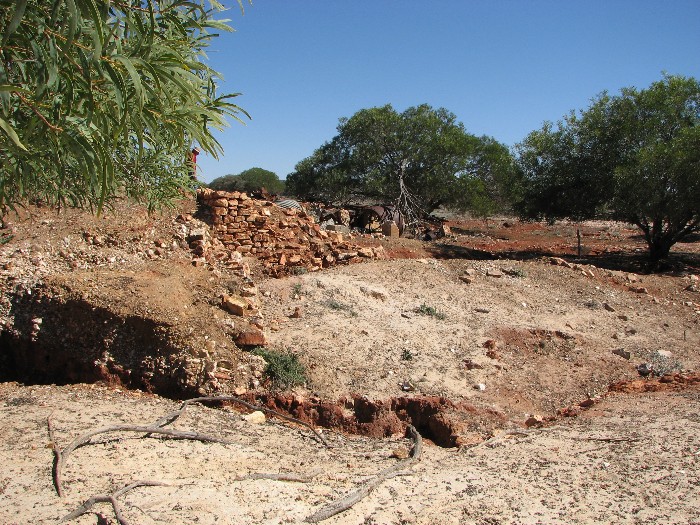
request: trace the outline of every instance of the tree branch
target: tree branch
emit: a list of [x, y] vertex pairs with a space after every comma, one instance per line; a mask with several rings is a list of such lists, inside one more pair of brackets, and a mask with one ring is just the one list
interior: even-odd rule
[[52, 420], [53, 412], [52, 412], [47, 419], [47, 423], [50, 442], [54, 457], [52, 468], [53, 483], [59, 497], [63, 497], [59, 464], [62, 464], [62, 454], [60, 448], [56, 442]]
[[170, 486], [169, 484], [155, 481], [136, 481], [125, 486], [110, 494], [94, 496], [85, 501], [82, 505], [72, 512], [68, 514], [59, 520], [60, 523], [72, 520], [88, 512], [97, 503], [111, 503], [116, 517], [120, 525], [129, 525], [128, 521], [123, 516], [120, 504], [118, 502], [118, 498], [124, 494], [136, 488], [143, 486]]
[[327, 519], [350, 508], [362, 499], [383, 482], [397, 476], [411, 474], [404, 469], [412, 466], [419, 461], [422, 453], [422, 438], [413, 425], [409, 425], [407, 431], [414, 442], [410, 457], [394, 466], [380, 472], [374, 479], [342, 498], [323, 507], [305, 519], [305, 522], [312, 523], [317, 523]]
[[99, 434], [113, 432], [137, 432], [144, 433], [149, 435], [153, 433], [165, 435], [178, 439], [184, 439], [225, 444], [232, 444], [234, 441], [211, 435], [188, 431], [182, 431], [160, 428], [150, 425], [145, 426], [141, 425], [124, 424], [100, 428], [82, 435], [75, 439], [61, 451], [56, 464], [55, 474], [54, 478], [57, 484], [57, 491], [61, 496], [62, 492], [62, 487], [60, 483], [62, 471], [67, 461], [70, 454], [78, 447], [89, 442], [92, 437]]
[[210, 396], [194, 398], [184, 401], [179, 409], [165, 416], [153, 424], [154, 427], [161, 427], [173, 422], [182, 414], [188, 405], [197, 402], [206, 402], [223, 401], [235, 403], [245, 407], [251, 410], [258, 410], [272, 415], [281, 419], [301, 425], [309, 429], [319, 441], [323, 443], [327, 448], [331, 448], [330, 444], [324, 438], [312, 425], [293, 417], [281, 413], [266, 407], [246, 402], [234, 396]]

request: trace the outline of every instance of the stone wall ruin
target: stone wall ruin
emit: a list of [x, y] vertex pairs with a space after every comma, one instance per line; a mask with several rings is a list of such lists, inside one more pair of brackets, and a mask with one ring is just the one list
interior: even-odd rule
[[313, 217], [302, 210], [282, 208], [267, 200], [253, 199], [245, 193], [203, 189], [198, 192], [201, 219], [211, 225], [212, 235], [229, 250], [256, 257], [270, 275], [277, 277], [316, 271], [340, 264], [351, 264], [370, 259], [383, 259], [387, 257], [382, 247], [362, 247], [353, 243], [341, 232], [323, 230]]

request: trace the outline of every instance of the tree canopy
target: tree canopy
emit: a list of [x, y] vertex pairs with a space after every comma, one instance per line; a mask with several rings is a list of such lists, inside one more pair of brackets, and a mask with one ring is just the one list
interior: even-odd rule
[[456, 121], [456, 116], [444, 108], [435, 109], [425, 104], [398, 113], [391, 105], [360, 110], [350, 118], [341, 118], [334, 138], [320, 147], [310, 156], [297, 164], [294, 172], [287, 177], [286, 190], [306, 200], [318, 200], [338, 204], [365, 199], [398, 205], [408, 216], [427, 214], [441, 206], [487, 213], [505, 201], [506, 180], [513, 176], [514, 166], [508, 148], [489, 137], [477, 137], [466, 132], [464, 126]]
[[124, 194], [146, 201], [152, 207], [168, 203], [190, 186], [188, 154], [194, 143], [216, 158], [223, 151], [211, 130], [224, 128], [226, 115], [238, 120], [248, 114], [230, 100], [238, 94], [217, 95], [218, 73], [205, 64], [205, 50], [218, 31], [230, 31], [227, 21], [214, 18], [223, 8], [217, 1], [191, 0], [144, 0], [136, 2], [113, 2], [102, 0], [0, 0], [0, 211], [29, 199], [100, 208], [113, 197]]
[[595, 98], [589, 108], [578, 113], [572, 112], [555, 126], [549, 123], [528, 135], [517, 147], [518, 156], [517, 163], [523, 176], [524, 195], [519, 207], [524, 216], [536, 218], [564, 218], [583, 219], [601, 217], [624, 221], [637, 225], [644, 234], [652, 261], [668, 256], [671, 246], [686, 236], [700, 229], [700, 84], [696, 79], [678, 76], [666, 76], [645, 89], [625, 88], [616, 97], [603, 93]]
[[208, 186], [213, 189], [228, 191], [244, 191], [249, 192], [264, 189], [273, 194], [279, 194], [284, 191], [285, 185], [274, 172], [257, 167], [254, 167], [244, 171], [237, 175], [230, 174], [214, 179]]

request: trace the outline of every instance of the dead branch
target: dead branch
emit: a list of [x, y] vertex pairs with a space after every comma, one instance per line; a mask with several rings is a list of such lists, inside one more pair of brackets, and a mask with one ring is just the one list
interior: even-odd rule
[[316, 437], [329, 449], [330, 446], [323, 436], [311, 425], [296, 418], [290, 417], [271, 409], [243, 401], [233, 396], [210, 396], [194, 398], [184, 401], [180, 408], [166, 415], [149, 425], [140, 425], [126, 424], [110, 426], [97, 429], [82, 435], [75, 439], [61, 451], [52, 439], [53, 429], [50, 419], [48, 423], [50, 436], [54, 450], [54, 467], [53, 472], [54, 482], [59, 497], [63, 495], [61, 475], [70, 454], [77, 448], [89, 442], [91, 438], [98, 434], [123, 431], [130, 432], [143, 432], [147, 436], [154, 434], [160, 434], [179, 439], [185, 439], [226, 444], [230, 444], [234, 441], [207, 434], [163, 428], [177, 419], [186, 410], [187, 406], [196, 402], [202, 402], [225, 401], [239, 404], [251, 410], [259, 410], [285, 420], [299, 424], [311, 430]]
[[291, 416], [288, 416], [277, 411], [258, 405], [246, 402], [234, 396], [210, 396], [208, 397], [201, 397], [189, 399], [183, 402], [180, 408], [165, 416], [154, 423], [153, 427], [162, 427], [175, 421], [185, 410], [188, 405], [197, 402], [206, 402], [223, 401], [235, 403], [245, 407], [251, 410], [258, 410], [287, 421], [301, 425], [311, 430], [318, 440], [322, 442], [327, 448], [331, 448], [329, 444], [325, 439], [312, 425]]
[[94, 496], [85, 501], [82, 505], [72, 512], [60, 519], [59, 523], [69, 521], [89, 512], [92, 507], [97, 503], [111, 503], [116, 517], [120, 525], [129, 525], [128, 521], [124, 518], [118, 498], [128, 492], [136, 488], [143, 486], [170, 486], [169, 484], [155, 481], [136, 481], [125, 486], [110, 494]]
[[60, 452], [60, 456], [56, 465], [55, 479], [57, 483], [57, 492], [61, 495], [62, 488], [60, 483], [62, 471], [67, 461], [70, 454], [77, 448], [84, 444], [88, 443], [92, 437], [99, 434], [113, 432], [136, 432], [150, 434], [162, 434], [173, 438], [225, 444], [232, 444], [234, 441], [211, 435], [188, 431], [182, 431], [170, 429], [158, 428], [150, 425], [146, 426], [124, 424], [105, 427], [94, 430], [76, 438]]
[[419, 461], [422, 453], [422, 438], [413, 425], [409, 425], [407, 429], [409, 435], [414, 441], [414, 445], [412, 449], [410, 457], [393, 466], [382, 471], [372, 480], [339, 500], [331, 503], [320, 509], [304, 520], [309, 523], [317, 523], [327, 519], [350, 508], [362, 499], [383, 482], [397, 476], [410, 474], [405, 469], [412, 466]]
[[597, 441], [613, 443], [628, 442], [637, 442], [641, 440], [640, 438], [615, 437], [596, 437], [593, 436], [589, 437], [574, 437], [568, 438], [577, 441]]
[[307, 483], [313, 480], [318, 474], [308, 475], [303, 475], [292, 473], [252, 473], [245, 475], [236, 477], [233, 481], [254, 480], [264, 479], [268, 480], [283, 481], [303, 483]]
[[61, 463], [62, 453], [55, 439], [55, 435], [52, 420], [53, 412], [47, 417], [47, 425], [50, 442], [54, 457], [52, 468], [52, 473], [54, 485], [55, 488], [59, 497], [63, 496], [61, 485], [61, 481], [59, 465]]

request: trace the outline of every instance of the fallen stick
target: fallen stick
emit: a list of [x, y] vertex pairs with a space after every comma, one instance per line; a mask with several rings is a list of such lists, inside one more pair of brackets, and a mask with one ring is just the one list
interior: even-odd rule
[[325, 439], [312, 425], [291, 416], [288, 416], [279, 412], [262, 406], [246, 402], [234, 396], [208, 396], [189, 399], [183, 402], [179, 409], [168, 414], [154, 423], [153, 427], [162, 427], [175, 421], [184, 411], [188, 405], [196, 402], [200, 402], [226, 401], [241, 405], [251, 410], [258, 410], [287, 421], [302, 425], [312, 431], [315, 436], [328, 448], [331, 448], [329, 444]]
[[577, 441], [597, 441], [613, 443], [630, 442], [637, 442], [641, 440], [640, 438], [616, 437], [596, 437], [593, 436], [589, 437], [574, 437], [568, 438]]
[[267, 480], [282, 481], [303, 483], [307, 483], [313, 480], [313, 478], [318, 474], [308, 475], [304, 475], [293, 473], [251, 473], [246, 475], [238, 476], [233, 481], [254, 480], [264, 479]]
[[409, 425], [407, 429], [409, 435], [414, 441], [414, 445], [411, 452], [411, 456], [398, 464], [382, 471], [371, 481], [342, 498], [325, 506], [304, 520], [309, 523], [317, 523], [327, 519], [350, 508], [362, 499], [383, 482], [397, 476], [410, 474], [410, 471], [404, 470], [419, 461], [422, 453], [422, 438], [413, 425]]
[[86, 513], [97, 503], [111, 503], [116, 517], [120, 525], [129, 525], [128, 521], [124, 518], [118, 498], [124, 494], [136, 488], [143, 486], [170, 486], [169, 484], [155, 481], [136, 481], [125, 486], [110, 494], [94, 496], [85, 501], [82, 505], [72, 512], [60, 519], [59, 523], [65, 522], [76, 518]]
[[61, 485], [61, 480], [59, 464], [61, 463], [62, 454], [60, 448], [56, 442], [52, 420], [53, 412], [47, 417], [47, 424], [49, 437], [54, 457], [52, 468], [52, 475], [55, 488], [59, 497], [63, 496]]
[[111, 432], [136, 432], [149, 434], [161, 434], [178, 439], [182, 439], [225, 444], [232, 444], [234, 441], [206, 434], [188, 431], [182, 431], [170, 429], [158, 428], [149, 425], [147, 426], [127, 424], [123, 424], [100, 428], [79, 436], [66, 446], [60, 453], [57, 460], [54, 478], [57, 484], [57, 492], [62, 495], [61, 474], [70, 454], [78, 447], [90, 441], [91, 438], [99, 434]]

